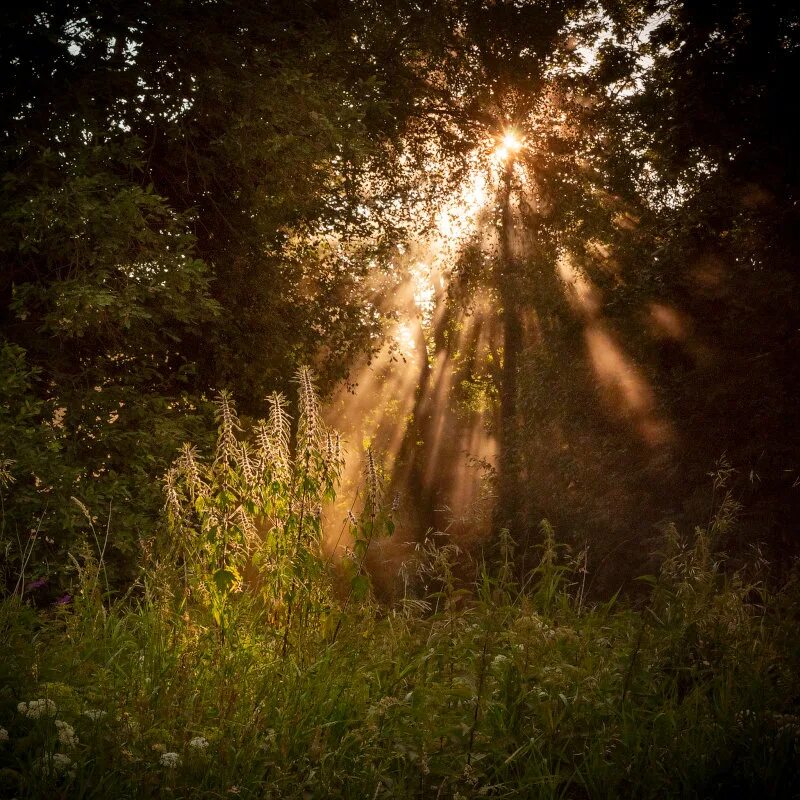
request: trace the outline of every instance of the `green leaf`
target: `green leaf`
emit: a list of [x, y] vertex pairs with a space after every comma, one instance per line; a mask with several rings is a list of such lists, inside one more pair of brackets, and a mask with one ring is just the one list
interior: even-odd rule
[[226, 593], [230, 592], [232, 588], [241, 579], [235, 568], [230, 567], [217, 570], [213, 575], [213, 581], [218, 590], [222, 593]]
[[366, 598], [369, 592], [370, 585], [368, 577], [362, 574], [354, 576], [351, 582], [352, 595], [354, 600], [362, 600]]

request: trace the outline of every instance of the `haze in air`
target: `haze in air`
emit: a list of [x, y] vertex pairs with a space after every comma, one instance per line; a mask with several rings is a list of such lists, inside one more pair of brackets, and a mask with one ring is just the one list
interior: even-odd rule
[[184, 0], [38, 0], [7, 11], [0, 32], [1, 171], [0, 278], [0, 796], [19, 798], [662, 798], [799, 797], [800, 707], [797, 636], [800, 479], [797, 126], [790, 108], [800, 55], [800, 12], [778, 2], [675, 0]]

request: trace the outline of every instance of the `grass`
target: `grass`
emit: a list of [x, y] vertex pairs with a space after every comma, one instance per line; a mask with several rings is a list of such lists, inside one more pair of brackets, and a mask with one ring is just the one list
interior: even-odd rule
[[[234, 606], [223, 638], [205, 608], [192, 606], [151, 584], [138, 600], [106, 605], [88, 578], [72, 607], [40, 614], [11, 598], [0, 604], [0, 637], [7, 643], [0, 669], [0, 725], [9, 736], [0, 746], [0, 797], [30, 798], [246, 797], [251, 798], [534, 798], [795, 797], [800, 738], [795, 583], [769, 596], [761, 583], [739, 574], [728, 577], [706, 559], [703, 541], [673, 557], [653, 584], [651, 602], [637, 610], [611, 603], [589, 606], [578, 595], [568, 568], [547, 554], [524, 588], [514, 585], [509, 561], [491, 576], [481, 568], [473, 587], [458, 586], [445, 562], [453, 553], [433, 546], [418, 551], [415, 575], [429, 575], [437, 563], [443, 578], [428, 595], [410, 588], [405, 600], [388, 610], [365, 602], [350, 605], [333, 643], [339, 616], [334, 607], [295, 638], [284, 656], [284, 633], [270, 622], [269, 608], [244, 594]], [[50, 699], [56, 711], [33, 719], [18, 711], [18, 703]], [[70, 726], [78, 740], [70, 747], [55, 720]]]
[[612, 601], [590, 604], [584, 595], [586, 561], [569, 558], [545, 522], [538, 566], [521, 576], [507, 532], [498, 535], [497, 563], [491, 568], [478, 558], [467, 581], [464, 554], [442, 534], [417, 547], [402, 568], [400, 600], [389, 606], [375, 604], [364, 567], [372, 540], [395, 530], [392, 515], [381, 503], [381, 480], [370, 452], [364, 482], [366, 500], [359, 516], [348, 514], [353, 549], [335, 571], [322, 555], [322, 504], [333, 499], [341, 467], [339, 440], [321, 425], [312, 376], [303, 369], [296, 452], [292, 453], [284, 399], [274, 394], [269, 417], [246, 435], [228, 394], [219, 399], [219, 439], [213, 456], [204, 459], [188, 444], [166, 477], [169, 531], [162, 549], [153, 548], [136, 593], [111, 602], [100, 544], [73, 561], [78, 571], [71, 603], [38, 611], [23, 603], [23, 589], [0, 601], [0, 797], [33, 798], [368, 798], [703, 798], [800, 797], [795, 777], [800, 754], [800, 643], [797, 636], [800, 577], [770, 591], [763, 561], [728, 569], [717, 545], [728, 537], [738, 509], [719, 474], [714, 493], [722, 498], [709, 525], [684, 541], [671, 528], [659, 575], [649, 578], [649, 601], [634, 607]]

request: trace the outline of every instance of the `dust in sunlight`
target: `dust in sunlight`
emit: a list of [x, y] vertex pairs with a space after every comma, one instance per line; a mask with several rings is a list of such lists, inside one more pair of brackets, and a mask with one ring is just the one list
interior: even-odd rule
[[[363, 361], [351, 372], [349, 384], [336, 394], [327, 408], [327, 419], [341, 431], [349, 445], [341, 496], [350, 500], [332, 513], [343, 516], [359, 489], [363, 447], [371, 443], [382, 456], [388, 486], [402, 498], [422, 491], [431, 502], [415, 504], [439, 510], [438, 527], [446, 527], [475, 506], [484, 491], [486, 468], [491, 468], [497, 448], [490, 420], [492, 413], [491, 405], [477, 401], [454, 403], [454, 394], [464, 394], [463, 385], [480, 366], [471, 369], [469, 362], [497, 361], [490, 342], [491, 318], [497, 312], [485, 298], [466, 309], [459, 303], [448, 302], [457, 265], [466, 244], [477, 241], [487, 255], [492, 245], [490, 220], [501, 173], [492, 162], [493, 139], [484, 152], [475, 155], [457, 191], [435, 212], [429, 234], [398, 249], [386, 267], [394, 277], [389, 314], [394, 320], [389, 337], [378, 353]], [[414, 539], [414, 531], [403, 531], [401, 523], [396, 539]], [[348, 541], [329, 541], [329, 549], [347, 546]], [[390, 545], [382, 557], [393, 558]], [[421, 522], [415, 519], [411, 526], [418, 531]]]
[[[331, 513], [343, 519], [360, 488], [363, 447], [371, 444], [382, 457], [387, 490], [400, 498], [399, 522], [394, 541], [374, 547], [372, 571], [396, 567], [402, 557], [401, 543], [415, 539], [427, 529], [448, 530], [466, 544], [489, 533], [494, 500], [492, 487], [499, 451], [499, 376], [503, 361], [503, 313], [496, 285], [497, 267], [505, 258], [523, 266], [537, 249], [530, 217], [548, 212], [525, 154], [533, 146], [515, 128], [506, 128], [475, 151], [457, 189], [437, 210], [425, 235], [410, 237], [383, 265], [391, 286], [383, 290], [384, 314], [393, 320], [382, 348], [351, 370], [349, 383], [328, 404], [326, 418], [341, 431], [350, 448], [343, 478], [342, 504]], [[593, 375], [598, 399], [646, 445], [658, 448], [673, 439], [673, 428], [660, 412], [655, 392], [602, 312], [604, 298], [588, 276], [565, 251], [557, 261], [556, 272], [568, 301], [583, 326], [584, 356]], [[518, 310], [526, 347], [542, 342], [538, 309], [523, 307]], [[650, 324], [676, 329], [676, 322], [656, 309]], [[613, 266], [613, 257], [595, 242], [586, 251]], [[327, 544], [330, 551], [350, 544], [341, 538]], [[335, 517], [329, 529], [338, 533]]]

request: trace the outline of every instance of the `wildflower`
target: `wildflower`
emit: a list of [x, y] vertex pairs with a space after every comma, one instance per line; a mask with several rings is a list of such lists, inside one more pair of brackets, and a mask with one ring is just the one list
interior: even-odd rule
[[174, 752], [165, 752], [161, 755], [159, 763], [163, 766], [169, 768], [175, 768], [179, 765], [180, 759], [178, 753]]
[[371, 446], [367, 448], [365, 471], [366, 494], [367, 504], [370, 514], [375, 515], [380, 510], [381, 496], [381, 483]]
[[76, 746], [78, 742], [78, 738], [75, 734], [74, 728], [67, 723], [61, 720], [55, 720], [55, 724], [58, 734], [58, 739], [60, 743], [66, 747], [72, 748]]
[[97, 721], [108, 715], [106, 711], [94, 709], [90, 709], [83, 712], [82, 711], [83, 715], [93, 721]]
[[0, 742], [5, 742], [9, 741], [9, 735], [7, 729], [0, 727]]
[[167, 472], [164, 478], [164, 492], [166, 496], [165, 508], [175, 517], [180, 517], [181, 511], [181, 505], [176, 486], [176, 481], [178, 473], [178, 469], [172, 466]]
[[753, 724], [756, 720], [756, 714], [751, 710], [747, 709], [742, 711], [737, 712], [735, 716], [736, 724], [740, 727], [744, 727], [749, 724]]
[[273, 748], [275, 744], [277, 737], [276, 731], [271, 728], [265, 731], [264, 741], [260, 747], [264, 750], [269, 750]]
[[74, 763], [70, 757], [61, 753], [55, 753], [52, 757], [52, 766], [54, 771], [59, 774], [67, 774], [73, 777], [76, 768]]
[[26, 702], [21, 702], [17, 704], [17, 712], [31, 719], [38, 719], [42, 717], [54, 716], [56, 712], [56, 705], [52, 700], [42, 698]]
[[56, 599], [54, 604], [61, 606], [69, 604], [72, 600], [72, 596], [70, 594], [66, 594]]
[[422, 751], [420, 759], [420, 770], [423, 775], [428, 775], [430, 772], [430, 768], [428, 754], [424, 751]]
[[198, 750], [205, 750], [209, 745], [208, 741], [205, 737], [199, 736], [191, 739], [189, 743], [189, 747]]
[[465, 764], [462, 775], [462, 779], [471, 786], [477, 785], [478, 779], [475, 769], [469, 764]]
[[225, 464], [234, 460], [238, 447], [238, 443], [235, 431], [241, 430], [236, 412], [235, 405], [229, 391], [221, 390], [215, 403], [217, 410], [216, 416], [219, 426], [219, 431], [217, 447], [218, 460]]
[[44, 756], [37, 761], [34, 766], [37, 771], [50, 773], [54, 775], [62, 775], [70, 777], [74, 777], [76, 770], [76, 766], [72, 759], [65, 754], [59, 753], [55, 753], [51, 756]]

